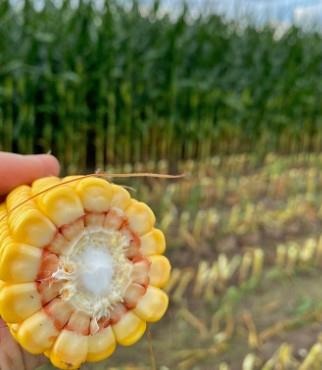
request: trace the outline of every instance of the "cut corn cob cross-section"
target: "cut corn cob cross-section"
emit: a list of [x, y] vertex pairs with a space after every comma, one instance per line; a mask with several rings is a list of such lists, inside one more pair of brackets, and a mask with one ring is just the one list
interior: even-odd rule
[[161, 289], [167, 282], [170, 272], [170, 263], [164, 255], [165, 241], [163, 233], [154, 227], [156, 217], [148, 206], [131, 198], [130, 194], [123, 187], [109, 183], [102, 178], [76, 176], [62, 179], [54, 177], [43, 178], [35, 181], [31, 186], [20, 186], [11, 192], [4, 203], [0, 205], [0, 314], [7, 323], [15, 339], [28, 351], [35, 354], [44, 353], [56, 367], [63, 369], [76, 369], [86, 361], [99, 361], [111, 356], [118, 344], [129, 346], [138, 341], [145, 332], [147, 322], [155, 322], [163, 316], [168, 306], [168, 297]]

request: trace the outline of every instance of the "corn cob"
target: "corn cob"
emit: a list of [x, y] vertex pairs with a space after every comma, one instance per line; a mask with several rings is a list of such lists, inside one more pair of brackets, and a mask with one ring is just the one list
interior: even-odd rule
[[56, 367], [63, 369], [75, 369], [87, 361], [99, 361], [110, 356], [118, 343], [125, 346], [133, 345], [144, 334], [147, 322], [155, 322], [163, 316], [168, 306], [168, 295], [161, 289], [167, 283], [170, 272], [170, 262], [162, 255], [165, 249], [165, 240], [162, 232], [154, 227], [155, 216], [148, 206], [131, 198], [126, 189], [96, 177], [73, 177], [63, 178], [50, 177], [37, 180], [30, 186], [21, 186], [13, 190], [0, 207], [0, 314], [7, 323], [13, 336], [28, 352], [36, 354], [44, 353]]

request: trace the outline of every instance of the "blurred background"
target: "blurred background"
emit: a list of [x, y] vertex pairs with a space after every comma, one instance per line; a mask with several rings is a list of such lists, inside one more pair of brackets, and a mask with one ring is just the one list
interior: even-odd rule
[[156, 214], [158, 225], [167, 234], [167, 254], [172, 261], [173, 271], [167, 290], [171, 298], [171, 306], [164, 320], [150, 327], [150, 332], [134, 347], [120, 349], [104, 364], [86, 365], [84, 369], [236, 370], [279, 369], [318, 370], [322, 368], [322, 304], [321, 279], [322, 257], [322, 0], [163, 0], [0, 0], [0, 150], [24, 153], [42, 153], [50, 151], [62, 161], [62, 174], [89, 173], [99, 169], [111, 172], [131, 172], [186, 173], [182, 180], [138, 179], [124, 182], [134, 188], [133, 196], [150, 204]]

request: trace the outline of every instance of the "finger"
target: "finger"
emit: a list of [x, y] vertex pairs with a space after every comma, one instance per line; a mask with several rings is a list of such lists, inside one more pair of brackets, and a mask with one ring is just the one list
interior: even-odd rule
[[41, 355], [32, 355], [28, 353], [25, 351], [23, 351], [24, 361], [25, 366], [25, 370], [34, 370], [40, 366], [47, 364], [50, 361], [45, 356]]
[[13, 338], [10, 333], [8, 328], [5, 324], [1, 318], [0, 321], [0, 370], [6, 369], [13, 370], [25, 370], [23, 355], [19, 345]]
[[7, 358], [6, 354], [3, 353], [1, 349], [0, 351], [0, 370], [10, 370], [14, 369], [12, 368], [8, 358]]
[[35, 370], [36, 368], [49, 362], [49, 361], [45, 356], [39, 355], [33, 355], [22, 349], [18, 343], [14, 339], [11, 335], [5, 322], [0, 318], [0, 370]]
[[23, 155], [4, 152], [0, 152], [0, 194], [5, 194], [15, 187], [22, 184], [29, 184], [36, 179], [42, 177], [53, 175], [58, 175], [59, 171], [59, 164], [57, 160], [54, 156], [45, 154], [37, 155]]

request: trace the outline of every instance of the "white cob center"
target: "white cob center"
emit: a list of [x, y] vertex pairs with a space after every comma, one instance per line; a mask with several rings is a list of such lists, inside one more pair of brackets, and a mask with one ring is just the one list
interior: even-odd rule
[[108, 250], [98, 249], [91, 245], [90, 245], [80, 253], [78, 257], [78, 281], [79, 285], [85, 289], [88, 293], [97, 296], [101, 296], [108, 293], [111, 289], [111, 285], [114, 274], [115, 267], [114, 266], [114, 262], [112, 257]]
[[100, 228], [91, 229], [87, 227], [78, 237], [74, 242], [67, 255], [60, 255], [60, 267], [52, 276], [57, 280], [62, 280], [64, 284], [60, 292], [62, 299], [67, 300], [73, 304], [76, 308], [81, 310], [98, 319], [109, 315], [116, 303], [123, 301], [123, 297], [126, 290], [131, 283], [131, 277], [133, 265], [126, 256], [126, 251], [130, 243], [129, 238], [119, 231]]

